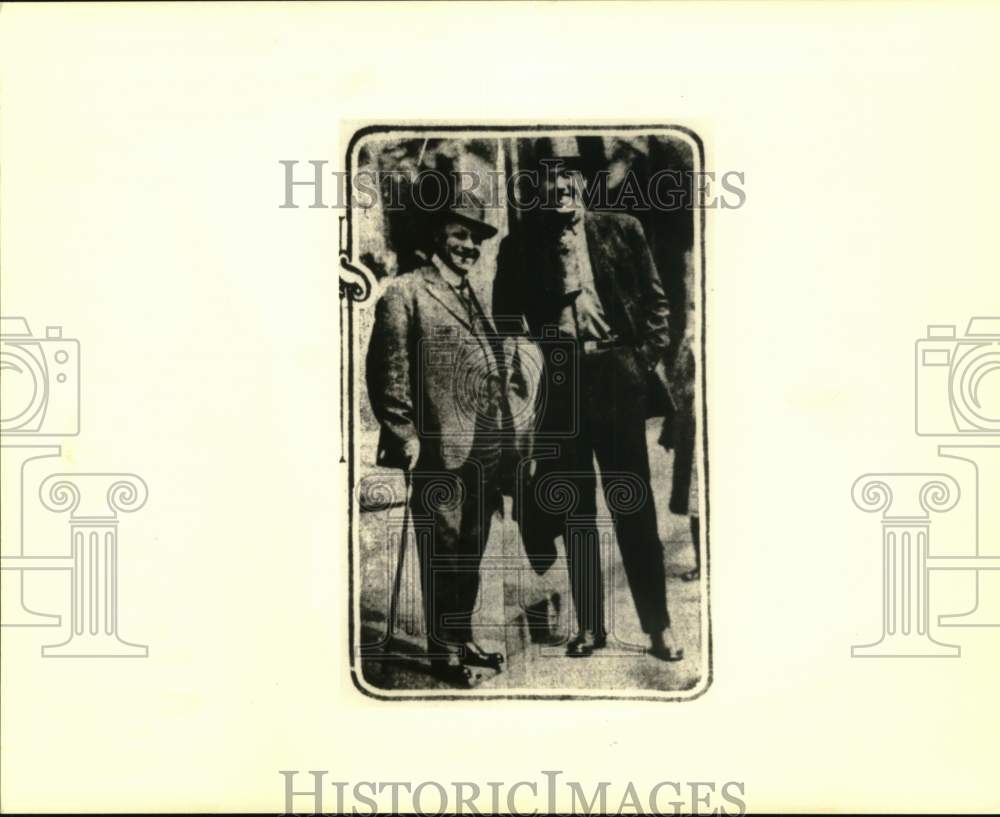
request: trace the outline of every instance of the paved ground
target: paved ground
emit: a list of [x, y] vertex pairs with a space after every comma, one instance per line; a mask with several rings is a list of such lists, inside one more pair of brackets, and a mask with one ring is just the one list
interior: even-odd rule
[[[498, 675], [486, 670], [482, 690], [686, 690], [698, 684], [702, 671], [701, 617], [702, 583], [684, 583], [676, 576], [693, 565], [694, 558], [687, 517], [674, 516], [667, 511], [672, 456], [656, 445], [660, 422], [651, 420], [648, 434], [661, 539], [665, 545], [669, 606], [675, 632], [686, 653], [683, 661], [667, 664], [641, 652], [646, 642], [639, 626], [616, 544], [612, 540], [605, 552], [606, 615], [613, 634], [608, 648], [587, 659], [567, 659], [564, 646], [544, 646], [531, 642], [524, 623], [523, 606], [540, 599], [558, 597], [558, 611], [550, 606], [550, 619], [557, 635], [569, 639], [574, 619], [563, 553], [544, 578], [535, 577], [522, 553], [515, 523], [507, 517], [495, 522], [484, 560], [482, 587], [474, 622], [478, 642], [508, 655], [505, 671]], [[396, 564], [402, 509], [398, 507], [360, 514], [362, 589], [362, 643], [367, 654], [388, 656], [362, 659], [362, 668], [368, 683], [383, 689], [449, 689], [430, 674], [424, 651], [418, 577], [412, 542], [406, 558], [396, 637], [381, 650], [377, 646], [385, 640], [389, 590]], [[386, 474], [382, 487], [402, 496], [402, 481], [398, 474]], [[606, 513], [600, 498], [599, 513]]]

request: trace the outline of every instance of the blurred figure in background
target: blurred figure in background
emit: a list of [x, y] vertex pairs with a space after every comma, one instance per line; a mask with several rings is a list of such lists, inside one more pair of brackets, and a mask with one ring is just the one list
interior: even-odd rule
[[696, 452], [697, 426], [695, 412], [695, 367], [693, 314], [694, 303], [693, 269], [688, 262], [685, 278], [688, 305], [687, 312], [689, 317], [681, 343], [676, 356], [671, 379], [676, 406], [676, 414], [664, 421], [659, 442], [667, 450], [674, 450], [674, 458], [671, 495], [669, 505], [671, 513], [688, 516], [694, 551], [694, 567], [680, 574], [682, 581], [694, 581], [700, 577], [700, 519]]

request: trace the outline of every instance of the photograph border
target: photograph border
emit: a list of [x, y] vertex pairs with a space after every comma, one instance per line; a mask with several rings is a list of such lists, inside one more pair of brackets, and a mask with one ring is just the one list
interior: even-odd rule
[[354, 255], [352, 212], [352, 175], [361, 142], [369, 137], [396, 133], [441, 134], [443, 138], [460, 138], [464, 134], [481, 138], [487, 134], [541, 136], [555, 132], [570, 132], [575, 136], [599, 136], [619, 133], [680, 135], [692, 145], [697, 172], [705, 170], [705, 148], [701, 137], [689, 127], [672, 124], [565, 123], [549, 125], [507, 123], [466, 125], [422, 121], [365, 125], [353, 131], [345, 151], [345, 214], [340, 217], [339, 289], [340, 315], [341, 464], [346, 464], [348, 481], [348, 643], [350, 674], [354, 687], [365, 696], [381, 701], [611, 700], [622, 701], [690, 701], [699, 698], [710, 688], [714, 678], [711, 603], [711, 532], [709, 478], [709, 440], [707, 416], [707, 328], [706, 227], [704, 190], [695, 189], [700, 198], [693, 203], [694, 233], [693, 246], [699, 247], [699, 261], [695, 267], [695, 285], [700, 291], [700, 309], [696, 312], [699, 348], [695, 377], [701, 381], [695, 392], [695, 413], [700, 444], [696, 446], [697, 475], [703, 523], [702, 528], [704, 607], [702, 630], [705, 641], [702, 678], [691, 690], [650, 691], [572, 690], [510, 692], [505, 690], [486, 692], [476, 690], [432, 692], [421, 690], [392, 692], [367, 685], [360, 671], [356, 641], [360, 623], [360, 597], [356, 592], [356, 518], [358, 499], [356, 495], [357, 458], [355, 429], [356, 415], [355, 306], [367, 301], [375, 290], [376, 278]]

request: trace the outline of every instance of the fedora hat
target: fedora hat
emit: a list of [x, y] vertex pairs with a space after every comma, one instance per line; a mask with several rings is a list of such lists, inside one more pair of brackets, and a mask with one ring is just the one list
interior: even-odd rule
[[442, 208], [436, 212], [436, 220], [439, 225], [451, 222], [459, 222], [470, 228], [479, 241], [491, 238], [497, 234], [497, 228], [486, 221], [485, 214], [485, 207], [480, 199], [473, 192], [463, 191], [458, 197], [458, 201], [453, 202], [453, 206]]

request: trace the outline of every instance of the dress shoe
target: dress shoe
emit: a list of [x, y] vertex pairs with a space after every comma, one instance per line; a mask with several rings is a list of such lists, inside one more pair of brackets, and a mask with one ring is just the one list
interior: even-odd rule
[[431, 658], [431, 669], [433, 674], [440, 679], [460, 688], [467, 688], [473, 685], [474, 675], [470, 669], [462, 663], [457, 653], [453, 653], [446, 656], [436, 656]]
[[468, 665], [492, 668], [499, 671], [505, 659], [503, 654], [499, 652], [489, 652], [484, 649], [474, 641], [470, 641], [463, 644], [462, 662]]
[[676, 645], [671, 630], [668, 628], [660, 633], [650, 635], [651, 645], [647, 652], [657, 658], [664, 661], [673, 662], [682, 660], [684, 656], [684, 650]]
[[592, 631], [586, 630], [581, 630], [567, 645], [567, 656], [576, 658], [589, 656], [596, 650], [606, 646], [607, 639], [606, 634], [596, 634]]

